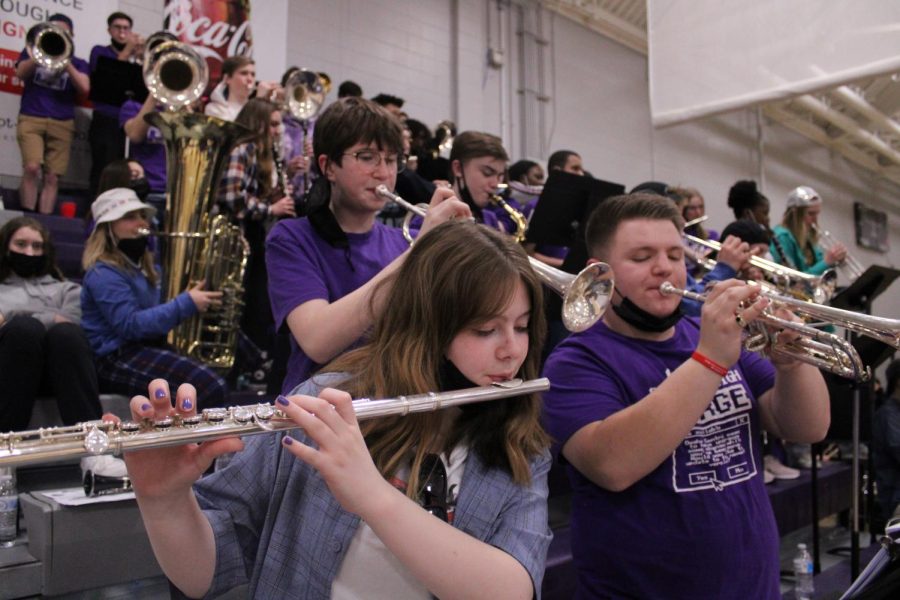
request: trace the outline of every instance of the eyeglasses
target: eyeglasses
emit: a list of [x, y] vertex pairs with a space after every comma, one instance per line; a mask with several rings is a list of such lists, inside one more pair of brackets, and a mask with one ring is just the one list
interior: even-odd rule
[[447, 500], [447, 474], [443, 462], [437, 454], [426, 454], [421, 465], [419, 478], [421, 487], [419, 495], [420, 504], [428, 512], [446, 522], [450, 520], [449, 510], [450, 506]]
[[373, 150], [362, 150], [352, 153], [343, 153], [344, 156], [351, 156], [364, 167], [373, 170], [380, 166], [383, 162], [389, 170], [393, 170], [400, 173], [406, 166], [407, 158], [405, 154], [392, 154], [386, 155]]

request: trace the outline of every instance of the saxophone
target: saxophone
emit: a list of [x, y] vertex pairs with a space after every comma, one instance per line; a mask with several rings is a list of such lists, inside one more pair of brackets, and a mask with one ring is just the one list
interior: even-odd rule
[[525, 239], [528, 226], [528, 222], [526, 218], [522, 213], [511, 206], [501, 195], [503, 191], [507, 188], [507, 184], [500, 184], [491, 197], [491, 202], [500, 206], [508, 215], [516, 226], [516, 231], [509, 234], [513, 236], [516, 243], [522, 243]]
[[205, 280], [206, 289], [223, 292], [222, 307], [192, 317], [176, 326], [169, 334], [169, 342], [181, 353], [221, 371], [230, 369], [234, 361], [243, 302], [243, 281], [248, 252], [240, 230], [223, 215], [212, 216], [217, 184], [232, 148], [253, 134], [245, 128], [232, 122], [186, 111], [186, 107], [201, 96], [208, 80], [206, 62], [190, 46], [175, 41], [161, 42], [148, 52], [144, 65], [144, 79], [149, 91], [166, 110], [146, 115], [147, 122], [159, 129], [165, 143], [167, 167], [167, 196], [165, 230], [158, 234], [165, 239], [162, 256], [165, 300], [173, 298], [195, 283]]

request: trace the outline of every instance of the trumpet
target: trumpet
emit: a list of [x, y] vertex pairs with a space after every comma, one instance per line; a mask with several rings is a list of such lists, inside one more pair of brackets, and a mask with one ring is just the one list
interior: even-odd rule
[[71, 34], [63, 28], [51, 22], [41, 22], [31, 27], [26, 34], [26, 50], [37, 65], [55, 73], [61, 72], [69, 63], [73, 52], [73, 44]]
[[[837, 266], [842, 269], [851, 282], [859, 278], [865, 270], [865, 269], [858, 259], [851, 255], [848, 251], [845, 257]], [[820, 229], [814, 222], [810, 227], [819, 235], [819, 242], [821, 246], [826, 252], [837, 244], [838, 242], [828, 230]]]
[[329, 77], [323, 73], [318, 73], [305, 69], [299, 69], [290, 76], [285, 84], [284, 94], [285, 98], [284, 109], [299, 122], [306, 123], [315, 117], [324, 106], [325, 98], [331, 85]]
[[[125, 421], [118, 423], [106, 421], [91, 421], [74, 425], [0, 434], [0, 466], [19, 466], [106, 454], [120, 455], [124, 452], [182, 445], [238, 436], [246, 436], [297, 429], [298, 425], [282, 411], [268, 403], [207, 409], [196, 415], [176, 415], [159, 420]], [[389, 416], [403, 416], [414, 413], [431, 412], [454, 406], [527, 395], [548, 390], [551, 384], [546, 377], [527, 381], [515, 379], [486, 386], [438, 393], [432, 392], [386, 399], [362, 399], [353, 401], [353, 407], [358, 420]], [[97, 487], [96, 480], [90, 487]]]
[[[599, 262], [590, 264], [575, 275], [553, 268], [532, 257], [528, 257], [531, 266], [543, 283], [563, 298], [562, 321], [568, 330], [574, 332], [584, 331], [592, 326], [602, 317], [614, 289], [614, 275], [608, 264]], [[428, 205], [414, 205], [388, 190], [386, 186], [380, 184], [376, 189], [376, 194], [401, 206], [410, 213], [423, 217], [427, 214]], [[408, 221], [406, 221], [404, 235], [408, 235]]]
[[[868, 381], [871, 377], [871, 370], [864, 365], [856, 349], [846, 340], [837, 335], [822, 331], [810, 326], [778, 317], [773, 314], [772, 309], [782, 307], [801, 310], [811, 307], [825, 308], [835, 312], [840, 309], [812, 304], [773, 293], [761, 287], [759, 293], [773, 301], [757, 319], [747, 324], [749, 335], [744, 339], [743, 346], [749, 351], [759, 352], [766, 356], [783, 356], [804, 362], [829, 371], [843, 377], [860, 381]], [[677, 294], [693, 300], [704, 302], [706, 295], [678, 288], [669, 282], [665, 282], [659, 286], [662, 294]], [[799, 333], [800, 337], [784, 343], [778, 339], [778, 333], [784, 330], [790, 330]]]
[[[837, 281], [837, 274], [832, 270], [828, 270], [820, 276], [813, 275], [793, 269], [758, 256], [751, 256], [749, 260], [750, 264], [760, 269], [768, 280], [784, 293], [819, 304], [824, 304], [833, 296]], [[722, 247], [721, 243], [711, 240], [705, 240], [689, 234], [682, 233], [686, 248], [690, 251], [698, 247], [718, 252]], [[716, 262], [696, 253], [690, 257], [699, 263], [703, 268], [711, 269]]]

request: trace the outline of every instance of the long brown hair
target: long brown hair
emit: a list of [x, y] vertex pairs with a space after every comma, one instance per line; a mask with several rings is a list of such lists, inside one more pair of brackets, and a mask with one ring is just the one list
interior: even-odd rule
[[[330, 372], [348, 372], [351, 376], [342, 387], [354, 397], [389, 397], [439, 390], [439, 373], [447, 350], [457, 333], [501, 313], [515, 292], [518, 281], [523, 283], [530, 301], [531, 311], [528, 327], [529, 349], [519, 376], [527, 380], [537, 376], [546, 326], [542, 308], [542, 287], [522, 248], [505, 235], [474, 223], [453, 221], [442, 224], [417, 240], [398, 273], [378, 287], [375, 295], [383, 294], [385, 309], [376, 321], [370, 343], [339, 358], [324, 369]], [[456, 419], [448, 435], [443, 437], [441, 412], [374, 420], [362, 426], [374, 462], [384, 477], [390, 477], [414, 453], [407, 494], [414, 498], [418, 487], [418, 471], [425, 453], [450, 449], [459, 442], [465, 442], [487, 466], [504, 470], [520, 485], [530, 482], [529, 459], [544, 451], [549, 441], [539, 422], [541, 406], [538, 395], [473, 405]], [[435, 440], [444, 440], [441, 448], [434, 448]]]
[[815, 256], [813, 248], [818, 242], [818, 233], [804, 222], [808, 207], [794, 206], [786, 210], [783, 216], [782, 222], [782, 226], [789, 230], [795, 238], [798, 245], [803, 253], [808, 265], [813, 265], [815, 262]]
[[[125, 271], [133, 268], [123, 253], [118, 249], [112, 233], [112, 222], [98, 224], [91, 233], [85, 245], [82, 260], [82, 267], [86, 272], [98, 262], [103, 262]], [[153, 254], [147, 250], [139, 263], [142, 271], [152, 286], [156, 286], [159, 280], [159, 276], [153, 263]]]
[[272, 190], [272, 174], [275, 168], [273, 149], [274, 140], [270, 134], [269, 123], [271, 115], [279, 109], [273, 102], [259, 98], [252, 98], [245, 104], [235, 119], [235, 122], [246, 127], [255, 133], [255, 137], [251, 140], [255, 147], [257, 170], [256, 178], [258, 187], [257, 197], [266, 198]]

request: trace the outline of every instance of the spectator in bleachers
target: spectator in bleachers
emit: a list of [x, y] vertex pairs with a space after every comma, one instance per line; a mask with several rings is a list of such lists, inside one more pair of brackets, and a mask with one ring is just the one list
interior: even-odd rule
[[[108, 163], [124, 156], [124, 145], [125, 137], [119, 121], [120, 105], [99, 101], [94, 101], [94, 106], [90, 129], [88, 134], [91, 152], [90, 190], [93, 194], [98, 194], [97, 187], [102, 170]], [[130, 16], [122, 12], [113, 12], [107, 19], [110, 44], [93, 46], [90, 55], [90, 71], [93, 75], [98, 69], [102, 58], [132, 63], [140, 59], [143, 49], [144, 37], [132, 30], [133, 21]], [[106, 91], [98, 88], [95, 92]]]
[[222, 67], [222, 79], [212, 91], [209, 102], [204, 109], [205, 114], [229, 121], [233, 121], [246, 103], [253, 97], [268, 99], [272, 93], [278, 89], [278, 84], [271, 82], [257, 82], [256, 75], [256, 67], [253, 59], [245, 56], [231, 56], [224, 61]]
[[[56, 263], [54, 247], [47, 229], [39, 222], [29, 217], [18, 217], [7, 222], [0, 230], [0, 391], [0, 432], [27, 429], [36, 396], [43, 393], [55, 396], [60, 415], [64, 424], [69, 425], [101, 418], [97, 377], [89, 344], [79, 324], [81, 319], [80, 287], [77, 283], [66, 281]], [[81, 461], [84, 468], [106, 476], [123, 476], [126, 470], [122, 461], [108, 455]]]
[[130, 396], [141, 392], [152, 379], [162, 377], [177, 381], [190, 381], [197, 385], [201, 408], [223, 405], [226, 390], [225, 381], [210, 368], [177, 353], [165, 341], [169, 331], [184, 320], [221, 303], [221, 292], [204, 291], [202, 281], [167, 302], [160, 302], [160, 276], [154, 264], [153, 255], [147, 248], [147, 239], [138, 230], [148, 228], [155, 209], [139, 200], [133, 189], [114, 188], [100, 194], [91, 207], [96, 226], [87, 242], [82, 262], [86, 272], [81, 295], [84, 328], [94, 352], [101, 389]]
[[[54, 71], [38, 65], [30, 56], [27, 50], [23, 49], [16, 64], [16, 76], [24, 83], [17, 126], [17, 140], [20, 148], [23, 172], [20, 188], [20, 203], [23, 209], [34, 212], [38, 206], [38, 189], [42, 174], [43, 180], [40, 196], [39, 211], [44, 214], [53, 214], [58, 192], [58, 179], [67, 171], [75, 128], [74, 111], [77, 96], [86, 96], [89, 90], [88, 63], [73, 55], [62, 70]], [[48, 21], [72, 33], [72, 20], [65, 15], [57, 13], [49, 17]]]

